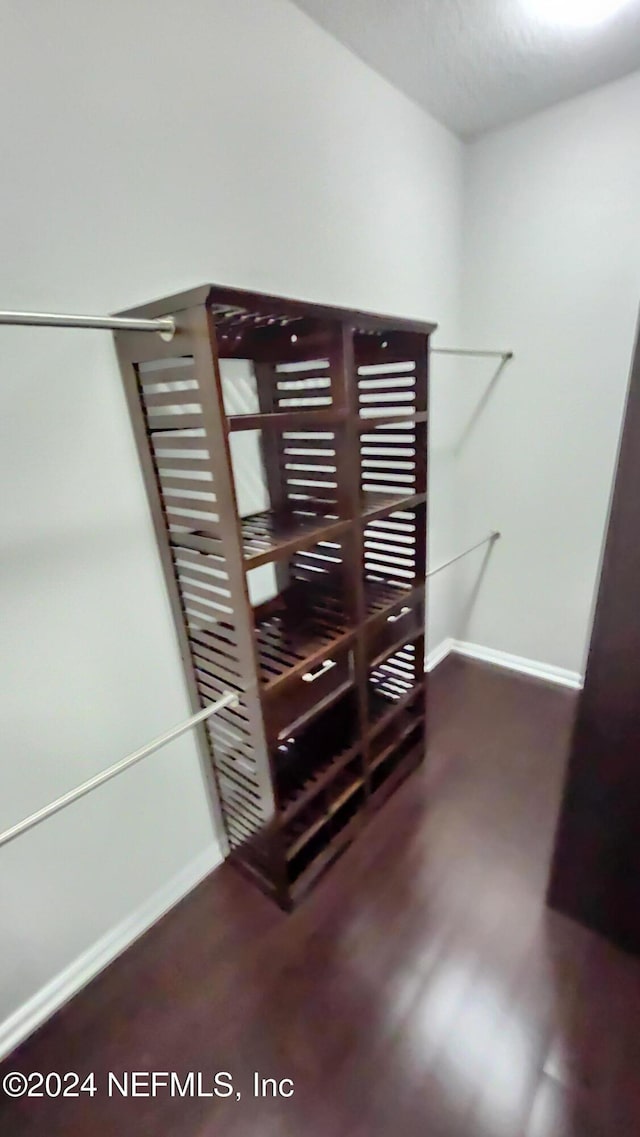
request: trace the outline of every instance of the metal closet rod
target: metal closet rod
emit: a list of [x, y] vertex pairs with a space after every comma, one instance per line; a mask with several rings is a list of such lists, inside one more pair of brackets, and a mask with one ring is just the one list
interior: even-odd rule
[[462, 356], [497, 358], [507, 361], [513, 358], [514, 353], [510, 351], [467, 349], [441, 348], [431, 347], [431, 353]]
[[500, 531], [495, 530], [478, 542], [433, 569], [426, 572], [426, 577], [428, 578], [440, 572], [454, 563], [466, 556], [473, 551], [488, 543], [493, 544], [501, 537]]
[[[176, 327], [174, 317], [167, 317], [152, 319], [124, 317], [58, 314], [53, 313], [0, 310], [0, 324], [19, 326], [38, 326], [155, 332], [160, 334], [165, 340], [170, 340], [175, 333]], [[432, 353], [453, 355], [500, 358], [505, 361], [510, 360], [514, 352], [507, 351], [443, 348], [431, 347]]]
[[0, 324], [9, 325], [19, 325], [138, 331], [159, 333], [164, 340], [171, 340], [177, 328], [173, 317], [166, 317], [155, 319], [124, 317], [58, 314], [41, 312], [8, 311], [2, 310], [0, 314]]
[[239, 696], [233, 692], [226, 692], [221, 698], [157, 738], [50, 803], [0, 834], [0, 848], [10, 842], [127, 769], [225, 707], [236, 705], [239, 701]]

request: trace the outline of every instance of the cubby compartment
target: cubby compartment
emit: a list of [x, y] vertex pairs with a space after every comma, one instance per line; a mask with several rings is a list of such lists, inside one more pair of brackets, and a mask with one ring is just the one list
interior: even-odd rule
[[424, 679], [422, 672], [422, 653], [419, 641], [406, 643], [391, 653], [370, 670], [368, 681], [368, 709], [370, 729], [374, 732], [380, 729], [395, 716], [396, 712], [411, 701], [423, 685]]
[[139, 309], [136, 316], [172, 316], [178, 332], [171, 343], [126, 332], [117, 335], [118, 351], [193, 706], [207, 706], [231, 691], [237, 699], [210, 717], [200, 732], [213, 766], [232, 860], [286, 909], [294, 905], [356, 833], [384, 792], [393, 786], [422, 727], [427, 486], [426, 471], [428, 339], [433, 325], [208, 285]]
[[366, 647], [368, 659], [372, 665], [381, 660], [394, 649], [410, 642], [424, 632], [424, 604], [420, 596], [410, 595], [404, 601], [397, 601], [387, 615], [382, 614], [368, 624], [366, 632]]
[[425, 492], [426, 454], [426, 362], [414, 336], [391, 332], [377, 336], [356, 336], [354, 344], [358, 391], [360, 479], [363, 515], [372, 519], [382, 516], [390, 510], [415, 506]]
[[[334, 795], [344, 791], [348, 780], [355, 781], [362, 774], [361, 757], [359, 753], [359, 725], [355, 692], [351, 691], [335, 702], [315, 718], [310, 725], [279, 741], [272, 751], [280, 813], [286, 822], [304, 806], [331, 784]], [[344, 776], [338, 792], [337, 781], [344, 771]]]
[[308, 549], [298, 550], [290, 557], [277, 562], [269, 576], [264, 575], [262, 569], [247, 575], [250, 596], [263, 599], [252, 608], [259, 680], [266, 695], [281, 695], [285, 689], [295, 691], [301, 681], [311, 690], [320, 691], [322, 686], [312, 687], [335, 664], [328, 659], [349, 643], [353, 635], [353, 614], [349, 599], [347, 538], [340, 541], [322, 541]]
[[298, 729], [308, 725], [354, 685], [354, 671], [352, 654], [348, 649], [336, 652], [309, 670], [297, 674], [282, 689], [278, 688], [264, 701], [264, 716], [266, 736], [269, 743], [290, 736]]
[[415, 699], [412, 704], [401, 709], [396, 717], [372, 737], [369, 755], [369, 772], [372, 773], [377, 767], [385, 762], [389, 756], [404, 739], [423, 727], [424, 721], [424, 708], [421, 700]]
[[353, 511], [342, 473], [346, 450], [344, 427], [327, 424], [321, 428], [310, 424], [286, 428], [272, 423], [261, 429], [248, 430], [229, 436], [231, 463], [238, 511], [243, 557], [248, 569], [272, 562], [324, 537], [330, 538], [346, 530]]
[[295, 844], [289, 846], [289, 853], [287, 857], [287, 874], [294, 891], [295, 898], [303, 894], [312, 882], [352, 840], [362, 820], [361, 814], [366, 802], [364, 789], [358, 788], [332, 814], [326, 814], [320, 823], [319, 813], [309, 815], [310, 824], [307, 836], [299, 835]]
[[401, 603], [408, 604], [413, 593], [422, 596], [424, 588], [424, 563], [425, 553], [423, 539], [424, 509], [415, 507], [411, 509], [393, 510], [384, 516], [365, 521], [363, 528], [363, 557], [364, 591], [368, 620], [374, 620], [377, 616], [394, 614]]
[[245, 429], [255, 417], [263, 426], [266, 416], [299, 415], [303, 413], [330, 414], [339, 403], [334, 366], [337, 329], [334, 321], [283, 311], [277, 300], [272, 304], [261, 303], [261, 311], [252, 312], [220, 308], [215, 315], [219, 366], [224, 410], [230, 430]]
[[415, 720], [410, 724], [406, 724], [396, 741], [379, 752], [377, 761], [370, 771], [370, 789], [372, 806], [377, 807], [392, 792], [398, 782], [402, 780], [421, 759], [425, 741], [423, 720]]

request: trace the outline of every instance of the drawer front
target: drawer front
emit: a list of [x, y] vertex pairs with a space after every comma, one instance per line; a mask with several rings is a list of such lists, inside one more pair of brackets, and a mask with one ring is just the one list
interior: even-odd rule
[[330, 658], [288, 683], [286, 689], [282, 694], [274, 693], [265, 700], [267, 733], [270, 743], [289, 728], [297, 730], [301, 720], [348, 682], [352, 677], [351, 654], [348, 649], [333, 654]]
[[375, 621], [367, 636], [367, 654], [370, 662], [392, 647], [406, 643], [424, 633], [424, 606], [422, 600], [414, 599], [399, 607], [392, 613]]

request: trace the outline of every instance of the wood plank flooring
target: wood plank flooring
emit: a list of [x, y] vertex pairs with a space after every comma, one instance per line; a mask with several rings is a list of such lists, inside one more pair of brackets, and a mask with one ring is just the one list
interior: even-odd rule
[[[398, 1137], [632, 1137], [640, 1132], [640, 963], [543, 906], [544, 893], [575, 695], [457, 659], [447, 661], [432, 678], [429, 756], [424, 768], [410, 778], [299, 910], [287, 918], [226, 865], [219, 870], [3, 1064], [0, 1072], [95, 1071], [99, 1093], [93, 1098], [9, 1101], [0, 1093], [0, 1133], [5, 1137]], [[168, 1096], [124, 1098], [107, 1096], [107, 1072], [152, 1071], [230, 1073], [241, 1100]], [[256, 1070], [263, 1077], [294, 1079], [294, 1096], [260, 1099], [251, 1094]]]

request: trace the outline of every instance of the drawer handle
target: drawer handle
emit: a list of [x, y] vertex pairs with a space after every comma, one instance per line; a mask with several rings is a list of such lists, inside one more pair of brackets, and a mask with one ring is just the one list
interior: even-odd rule
[[410, 607], [404, 606], [398, 613], [394, 615], [387, 617], [387, 622], [393, 623], [400, 619], [403, 616], [410, 612]]
[[302, 675], [303, 681], [310, 682], [314, 681], [331, 669], [337, 665], [335, 660], [327, 659], [315, 669], [308, 672]]

